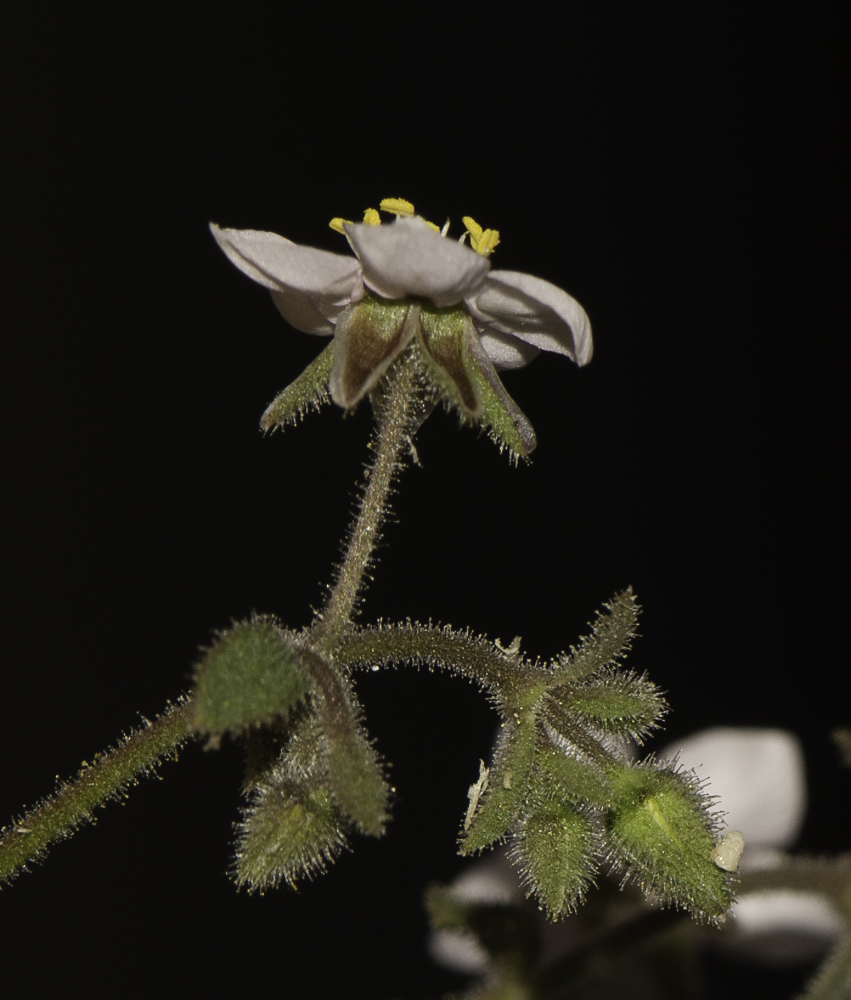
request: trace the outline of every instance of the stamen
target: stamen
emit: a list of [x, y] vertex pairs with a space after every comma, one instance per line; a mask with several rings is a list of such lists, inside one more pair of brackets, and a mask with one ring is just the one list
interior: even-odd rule
[[370, 208], [365, 211], [363, 220], [364, 224], [374, 226], [382, 225], [378, 210]]
[[423, 219], [423, 220], [431, 230], [442, 235], [445, 235], [441, 231], [439, 227], [435, 224], [427, 220]]
[[404, 199], [392, 198], [386, 198], [381, 201], [380, 206], [381, 211], [395, 214], [398, 216], [413, 216], [415, 212], [413, 204]]
[[448, 218], [443, 227], [440, 231], [441, 236], [446, 237], [449, 229], [450, 224], [450, 220]]
[[335, 231], [345, 236], [344, 224], [350, 224], [352, 223], [337, 216], [330, 221], [329, 226]]
[[490, 254], [500, 242], [499, 232], [491, 229], [483, 230], [475, 221], [472, 217], [466, 216], [462, 220], [470, 236], [471, 245], [474, 250], [481, 255], [486, 256]]

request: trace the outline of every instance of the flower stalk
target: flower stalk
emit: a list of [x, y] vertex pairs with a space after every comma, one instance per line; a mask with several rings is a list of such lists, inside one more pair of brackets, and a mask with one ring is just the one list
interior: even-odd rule
[[370, 447], [375, 456], [366, 470], [362, 499], [349, 535], [343, 559], [326, 603], [308, 633], [311, 642], [330, 653], [349, 626], [359, 604], [359, 596], [377, 544], [380, 538], [392, 484], [405, 455], [412, 448], [411, 437], [419, 405], [418, 389], [414, 358], [409, 350], [399, 358], [388, 373], [380, 391], [373, 394], [373, 404], [376, 408], [377, 428]]

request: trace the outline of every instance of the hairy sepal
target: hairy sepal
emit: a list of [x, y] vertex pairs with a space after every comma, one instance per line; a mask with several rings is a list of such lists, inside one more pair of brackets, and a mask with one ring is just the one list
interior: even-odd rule
[[190, 731], [216, 740], [226, 733], [239, 733], [282, 716], [302, 700], [310, 688], [310, 681], [300, 662], [298, 649], [272, 618], [255, 616], [222, 633], [197, 667], [187, 724]]
[[596, 873], [595, 860], [598, 839], [589, 817], [565, 804], [551, 800], [536, 804], [525, 818], [517, 831], [512, 857], [523, 875], [525, 883], [533, 890], [540, 904], [554, 920], [579, 906]]
[[586, 680], [576, 685], [560, 684], [551, 691], [551, 696], [559, 696], [559, 703], [569, 718], [607, 734], [630, 737], [640, 742], [647, 733], [657, 727], [668, 706], [657, 687], [645, 679], [630, 672], [623, 673], [604, 667]]
[[635, 636], [640, 608], [630, 588], [614, 596], [610, 603], [604, 605], [605, 611], [598, 613], [597, 619], [592, 625], [593, 634], [581, 640], [579, 646], [560, 656], [554, 667], [553, 676], [558, 682], [574, 683], [603, 668], [616, 666], [627, 653]]
[[357, 826], [362, 833], [374, 836], [382, 835], [389, 816], [388, 808], [391, 791], [385, 779], [380, 758], [372, 746], [361, 734], [348, 733], [330, 739], [326, 762], [329, 786], [340, 808]]
[[567, 754], [561, 747], [549, 745], [538, 750], [536, 765], [540, 783], [546, 786], [550, 795], [558, 801], [568, 801], [578, 804], [587, 804], [600, 809], [608, 809], [614, 807], [616, 800], [616, 792], [613, 784], [602, 770], [590, 763]]
[[715, 865], [711, 855], [719, 836], [717, 824], [693, 774], [662, 767], [650, 760], [639, 766], [618, 768], [609, 774], [618, 796], [618, 805], [605, 815], [605, 827], [609, 862], [629, 880], [638, 883], [650, 899], [688, 910], [699, 920], [720, 923], [731, 903], [731, 877]]
[[334, 358], [334, 341], [332, 341], [312, 363], [286, 388], [278, 394], [263, 414], [260, 423], [261, 429], [265, 432], [278, 428], [297, 424], [307, 411], [311, 409], [318, 410], [330, 400], [328, 384]]
[[512, 823], [518, 816], [524, 804], [537, 747], [535, 711], [528, 709], [518, 717], [506, 722], [497, 748], [495, 764], [490, 770], [488, 786], [470, 820], [469, 825], [462, 837], [460, 853], [465, 855], [480, 851], [503, 839]]

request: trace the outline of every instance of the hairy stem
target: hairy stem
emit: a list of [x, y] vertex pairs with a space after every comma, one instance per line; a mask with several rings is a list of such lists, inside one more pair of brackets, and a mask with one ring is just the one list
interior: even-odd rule
[[373, 462], [366, 468], [363, 494], [356, 518], [349, 535], [344, 557], [326, 605], [309, 631], [310, 640], [326, 650], [333, 649], [340, 635], [349, 623], [356, 609], [364, 575], [370, 564], [375, 546], [379, 540], [393, 480], [408, 449], [418, 401], [414, 358], [409, 351], [403, 354], [391, 368], [383, 384], [380, 396], [373, 394], [377, 415], [378, 426], [370, 446], [374, 453]]
[[63, 784], [56, 794], [45, 799], [30, 812], [4, 830], [0, 838], [0, 881], [9, 881], [27, 862], [41, 858], [48, 844], [71, 835], [79, 825], [89, 819], [93, 810], [110, 798], [121, 797], [128, 785], [135, 783], [139, 776], [151, 772], [161, 759], [171, 756], [177, 748], [189, 738], [186, 727], [187, 701], [182, 700], [171, 706], [154, 722], [124, 738], [117, 748], [97, 757], [95, 763], [84, 766], [75, 780]]

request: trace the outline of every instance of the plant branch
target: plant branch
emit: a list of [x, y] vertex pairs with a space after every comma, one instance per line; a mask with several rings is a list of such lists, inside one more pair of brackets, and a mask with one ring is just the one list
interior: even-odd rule
[[30, 812], [3, 830], [0, 836], [0, 881], [9, 881], [31, 861], [42, 858], [47, 846], [57, 840], [70, 836], [80, 824], [91, 819], [92, 810], [113, 798], [121, 798], [129, 785], [134, 784], [140, 776], [151, 773], [161, 759], [173, 756], [177, 748], [189, 738], [186, 726], [187, 701], [181, 698], [155, 721], [123, 738], [118, 747], [96, 758], [94, 764], [85, 764], [76, 779], [62, 784], [56, 794], [45, 799]]

